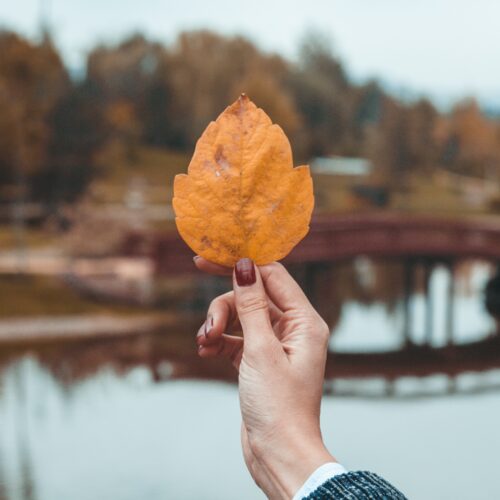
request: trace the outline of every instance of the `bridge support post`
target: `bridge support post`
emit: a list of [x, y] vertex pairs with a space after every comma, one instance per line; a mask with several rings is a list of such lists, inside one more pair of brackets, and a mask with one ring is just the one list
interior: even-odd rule
[[309, 299], [320, 315], [327, 323], [331, 327], [337, 323], [339, 311], [339, 307], [336, 304], [338, 299], [335, 297], [336, 291], [336, 287], [332, 284], [333, 276], [333, 265], [325, 262], [315, 262], [305, 265], [304, 290]]
[[424, 341], [426, 345], [431, 346], [433, 337], [434, 317], [434, 313], [432, 291], [430, 285], [431, 277], [432, 275], [433, 265], [431, 261], [426, 259], [423, 263], [424, 269], [424, 277], [425, 307], [425, 334]]
[[403, 305], [404, 313], [403, 322], [403, 341], [405, 347], [409, 347], [412, 343], [412, 336], [411, 332], [412, 328], [412, 314], [411, 301], [414, 290], [414, 262], [411, 258], [404, 261]]
[[449, 347], [453, 346], [454, 342], [454, 313], [455, 291], [455, 278], [454, 274], [455, 267], [454, 262], [450, 260], [447, 262], [447, 266], [449, 274], [449, 278], [447, 290], [446, 329], [446, 345]]
[[388, 377], [385, 382], [385, 395], [388, 397], [394, 397], [396, 394], [396, 388], [395, 379], [391, 377]]

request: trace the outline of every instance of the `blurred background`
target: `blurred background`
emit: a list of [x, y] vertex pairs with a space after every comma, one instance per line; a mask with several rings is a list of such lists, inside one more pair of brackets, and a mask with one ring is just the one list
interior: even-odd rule
[[228, 280], [200, 275], [191, 263], [192, 254], [176, 234], [171, 205], [173, 176], [186, 170], [198, 136], [243, 91], [283, 127], [293, 147], [295, 165], [310, 163], [314, 179], [316, 207], [310, 233], [285, 261], [332, 330], [322, 415], [325, 443], [346, 468], [374, 470], [399, 486], [411, 499], [488, 499], [500, 497], [498, 469], [500, 395], [500, 129], [499, 4], [493, 0], [400, 2], [395, 0], [286, 2], [172, 1], [21, 0], [0, 3], [0, 500], [263, 499], [247, 473], [240, 451], [236, 375], [228, 364], [197, 359], [194, 337], [211, 299], [230, 288]]

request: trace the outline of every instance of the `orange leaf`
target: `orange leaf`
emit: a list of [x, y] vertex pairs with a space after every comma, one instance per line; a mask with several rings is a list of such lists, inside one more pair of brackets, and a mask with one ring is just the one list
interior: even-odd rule
[[206, 259], [231, 268], [240, 258], [248, 257], [260, 266], [285, 257], [307, 233], [314, 203], [312, 181], [308, 166], [293, 167], [291, 148], [288, 140], [282, 129], [276, 124], [243, 93], [240, 98], [223, 112], [216, 121], [210, 123], [198, 141], [187, 174], [177, 175], [175, 179], [173, 204], [179, 233], [192, 250]]

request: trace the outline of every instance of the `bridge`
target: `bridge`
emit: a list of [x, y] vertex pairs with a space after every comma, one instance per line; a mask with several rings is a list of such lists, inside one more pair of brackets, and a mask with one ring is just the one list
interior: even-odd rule
[[[327, 377], [331, 379], [381, 377], [391, 382], [402, 376], [421, 377], [436, 374], [448, 374], [451, 378], [463, 372], [480, 372], [500, 367], [500, 335], [492, 331], [492, 336], [467, 343], [457, 342], [455, 336], [455, 296], [454, 269], [456, 263], [463, 259], [483, 259], [498, 265], [500, 261], [500, 220], [493, 217], [457, 217], [451, 218], [417, 215], [405, 215], [389, 213], [371, 213], [354, 215], [318, 216], [313, 219], [309, 233], [283, 262], [293, 269], [301, 268], [300, 283], [315, 306], [324, 318], [331, 317], [333, 300], [329, 287], [328, 266], [362, 256], [378, 259], [403, 262], [403, 287], [401, 300], [403, 308], [403, 326], [401, 332], [401, 345], [399, 349], [383, 352], [330, 353], [327, 365]], [[197, 272], [192, 261], [193, 254], [177, 234], [157, 234], [147, 241], [139, 234], [131, 234], [125, 246], [125, 253], [135, 255], [140, 247], [152, 258], [157, 273], [161, 275], [177, 275]], [[436, 264], [445, 265], [451, 276], [447, 290], [445, 336], [444, 345], [435, 346], [434, 335], [433, 301], [429, 289], [430, 273]], [[425, 304], [425, 339], [414, 341], [412, 299], [416, 289], [416, 271], [423, 267]], [[500, 320], [500, 289], [496, 294], [494, 316]]]
[[[360, 256], [405, 258], [416, 257], [427, 257], [448, 259], [459, 258], [481, 258], [500, 262], [500, 221], [494, 218], [460, 217], [448, 218], [418, 215], [406, 215], [387, 213], [372, 213], [370, 214], [323, 216], [316, 216], [312, 221], [309, 233], [285, 259], [284, 263], [297, 263], [332, 262]], [[138, 233], [131, 233], [124, 244], [124, 252], [128, 255], [137, 255], [145, 252], [154, 259], [157, 274], [167, 275], [196, 272], [192, 261], [193, 254], [176, 232], [148, 236]]]
[[[456, 339], [454, 278], [450, 279], [446, 292], [446, 315], [444, 341], [435, 342], [433, 299], [429, 285], [432, 268], [437, 264], [444, 265], [453, 278], [456, 263], [463, 259], [483, 259], [498, 265], [500, 261], [500, 218], [447, 218], [381, 213], [315, 217], [308, 235], [285, 260], [320, 313], [332, 327], [338, 318], [338, 308], [334, 311], [336, 298], [331, 286], [332, 274], [343, 263], [361, 256], [398, 262], [397, 271], [403, 274], [397, 291], [398, 302], [402, 307], [404, 320], [395, 349], [372, 352], [330, 352], [327, 360], [325, 389], [338, 395], [337, 382], [380, 378], [387, 386], [387, 395], [397, 395], [398, 380], [407, 377], [419, 378], [434, 375], [446, 375], [450, 380], [449, 389], [453, 389], [456, 377], [464, 373], [478, 373], [500, 368], [500, 336], [497, 330], [488, 336], [464, 343]], [[49, 366], [57, 360], [73, 357], [73, 363], [84, 375], [100, 367], [103, 360], [112, 361], [118, 370], [137, 365], [149, 366], [155, 380], [178, 378], [204, 378], [234, 381], [237, 377], [229, 364], [199, 359], [192, 343], [192, 333], [201, 322], [204, 309], [200, 309], [181, 319], [179, 327], [187, 329], [173, 342], [162, 326], [155, 327], [148, 333], [124, 323], [115, 334], [96, 339], [77, 335], [64, 335], [67, 342], [61, 343], [61, 337], [38, 339], [37, 355]], [[140, 256], [153, 263], [157, 274], [168, 277], [197, 273], [202, 279], [192, 281], [205, 285], [218, 278], [199, 274], [192, 263], [192, 253], [176, 233], [133, 233], [128, 236], [121, 255], [131, 257]], [[425, 338], [415, 336], [412, 294], [418, 289], [425, 297]], [[490, 312], [500, 325], [500, 272], [492, 283], [489, 305]], [[213, 298], [216, 292], [212, 289], [205, 295], [207, 300]], [[11, 356], [11, 351], [4, 348], [3, 356]], [[65, 353], [62, 357], [54, 353], [59, 349]], [[424, 278], [416, 281], [418, 270]], [[19, 345], [19, 335], [11, 336]], [[188, 344], [179, 352], [181, 342]], [[102, 355], [97, 355], [96, 349], [103, 350]]]

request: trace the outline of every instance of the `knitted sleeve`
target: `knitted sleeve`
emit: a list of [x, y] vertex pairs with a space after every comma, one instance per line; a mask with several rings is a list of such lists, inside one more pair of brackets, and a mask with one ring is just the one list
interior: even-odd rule
[[370, 472], [360, 471], [338, 475], [328, 480], [304, 499], [307, 500], [324, 500], [328, 499], [343, 500], [407, 500], [403, 494], [388, 482], [376, 474]]

